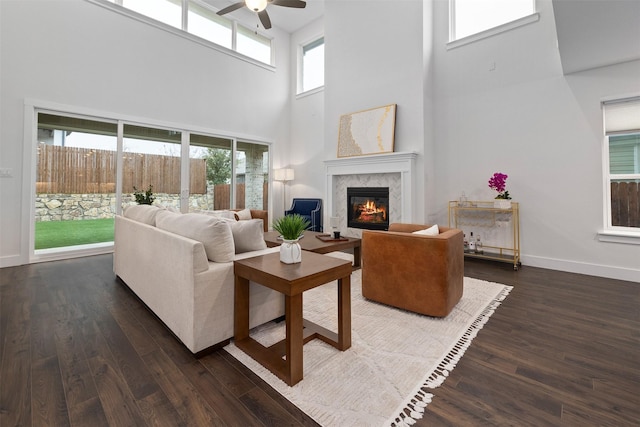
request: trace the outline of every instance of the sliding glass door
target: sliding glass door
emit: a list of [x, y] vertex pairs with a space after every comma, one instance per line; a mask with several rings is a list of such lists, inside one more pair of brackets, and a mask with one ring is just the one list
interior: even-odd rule
[[240, 209], [248, 208], [251, 209], [268, 210], [268, 182], [269, 160], [269, 151], [267, 145], [248, 142], [238, 142], [236, 153], [236, 167], [235, 169], [237, 186], [236, 201], [235, 208]]
[[219, 210], [230, 209], [233, 194], [231, 187], [232, 154], [234, 141], [231, 139], [190, 133], [190, 141], [189, 154], [190, 160], [189, 164], [191, 177], [189, 203], [189, 211], [208, 210]]
[[[148, 203], [182, 212], [249, 208], [268, 210], [269, 145], [194, 132], [184, 129], [173, 129], [115, 120], [39, 111], [37, 115], [37, 140], [34, 219], [35, 223], [34, 250], [63, 251], [89, 245], [107, 244], [113, 241], [115, 215], [121, 208], [138, 203]], [[116, 206], [117, 200], [121, 201], [120, 207]]]
[[117, 123], [92, 119], [40, 113], [38, 117], [36, 156], [35, 201], [35, 250], [42, 250], [107, 242], [113, 241], [113, 224], [115, 211]]
[[182, 131], [162, 129], [129, 124], [124, 124], [123, 131], [124, 135], [122, 153], [122, 162], [123, 168], [121, 189], [123, 206], [139, 203], [134, 196], [137, 191], [141, 194], [151, 193], [155, 205], [180, 209], [181, 169], [181, 139]]

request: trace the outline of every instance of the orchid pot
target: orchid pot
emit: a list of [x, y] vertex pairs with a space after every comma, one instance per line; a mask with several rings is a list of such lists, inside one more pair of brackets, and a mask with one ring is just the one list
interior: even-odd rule
[[505, 199], [494, 199], [494, 208], [501, 209], [511, 209], [511, 200]]

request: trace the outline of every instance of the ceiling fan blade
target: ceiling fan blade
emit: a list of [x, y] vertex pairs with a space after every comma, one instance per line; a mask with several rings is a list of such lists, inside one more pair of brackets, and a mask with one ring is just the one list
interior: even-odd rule
[[223, 15], [241, 8], [245, 6], [245, 1], [240, 1], [242, 2], [235, 3], [222, 9], [217, 12], [218, 15]]
[[262, 24], [265, 29], [270, 29], [272, 25], [268, 14], [267, 13], [266, 9], [259, 12], [258, 13], [259, 18]]
[[305, 8], [306, 6], [306, 2], [302, 0], [270, 0], [270, 3], [274, 5], [286, 7], [299, 8]]

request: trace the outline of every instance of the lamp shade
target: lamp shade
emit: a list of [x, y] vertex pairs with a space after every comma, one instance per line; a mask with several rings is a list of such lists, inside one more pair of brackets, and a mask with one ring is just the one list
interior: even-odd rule
[[294, 179], [294, 170], [290, 168], [284, 168], [282, 169], [278, 169], [274, 170], [274, 179], [277, 181], [290, 181]]
[[248, 8], [256, 12], [260, 12], [264, 10], [269, 2], [266, 0], [245, 0], [245, 3]]
[[292, 181], [294, 178], [294, 169], [286, 168], [288, 169], [284, 169], [285, 173], [284, 180], [287, 181]]

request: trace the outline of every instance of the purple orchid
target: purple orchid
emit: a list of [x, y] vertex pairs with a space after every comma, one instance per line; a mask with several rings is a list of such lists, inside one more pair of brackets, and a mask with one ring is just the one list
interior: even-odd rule
[[506, 180], [508, 177], [508, 175], [498, 172], [497, 172], [489, 179], [488, 184], [490, 188], [498, 192], [498, 196], [496, 196], [496, 199], [512, 199], [509, 195], [508, 191], [506, 191]]

